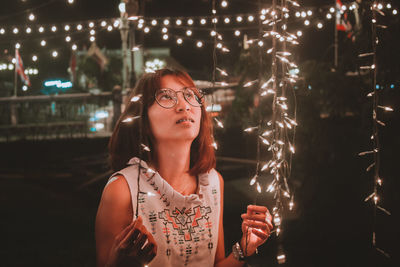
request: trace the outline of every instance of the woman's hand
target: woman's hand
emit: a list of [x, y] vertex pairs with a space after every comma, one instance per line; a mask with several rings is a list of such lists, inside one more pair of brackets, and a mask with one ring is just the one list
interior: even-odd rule
[[115, 267], [128, 266], [141, 267], [150, 262], [156, 255], [157, 249], [157, 245], [152, 235], [147, 230], [143, 224], [141, 216], [140, 216], [135, 220], [133, 220], [131, 224], [126, 227], [120, 234], [116, 236], [115, 240], [111, 248], [110, 252], [106, 266]]
[[267, 208], [263, 206], [249, 205], [247, 208], [247, 213], [240, 215], [243, 220], [242, 224], [242, 228], [243, 236], [240, 243], [242, 249], [245, 256], [250, 256], [255, 253], [257, 247], [265, 243], [269, 236], [273, 227], [271, 220], [273, 219]]

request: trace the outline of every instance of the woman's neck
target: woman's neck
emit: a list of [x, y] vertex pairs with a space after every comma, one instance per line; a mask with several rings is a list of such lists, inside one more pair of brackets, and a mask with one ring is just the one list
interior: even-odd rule
[[191, 143], [186, 142], [178, 144], [174, 143], [160, 143], [156, 145], [157, 149], [157, 159], [158, 163], [157, 167], [158, 171], [163, 178], [174, 188], [186, 180], [181, 179], [184, 179], [189, 176], [188, 172], [190, 168], [190, 149]]

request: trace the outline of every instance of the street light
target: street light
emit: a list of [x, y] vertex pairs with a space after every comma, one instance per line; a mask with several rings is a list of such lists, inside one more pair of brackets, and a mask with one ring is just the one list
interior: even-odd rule
[[[130, 48], [128, 51], [128, 39], [130, 27], [129, 22], [131, 20], [138, 20], [137, 14], [139, 5], [138, 0], [121, 0], [121, 1], [118, 7], [120, 12], [120, 25], [119, 27], [121, 35], [122, 47], [122, 60], [123, 64], [122, 71], [122, 89], [124, 93], [127, 88], [130, 88], [129, 80], [129, 70], [131, 70], [131, 79], [134, 84], [135, 79], [134, 62], [133, 53], [130, 52]], [[130, 37], [130, 43], [133, 48], [135, 45], [135, 30], [134, 27]], [[129, 53], [131, 53], [131, 66], [128, 66], [128, 61]]]

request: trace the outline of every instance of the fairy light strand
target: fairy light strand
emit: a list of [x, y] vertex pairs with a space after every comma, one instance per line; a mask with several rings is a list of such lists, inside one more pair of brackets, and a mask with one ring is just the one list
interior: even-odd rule
[[373, 213], [372, 236], [372, 244], [375, 249], [386, 257], [390, 257], [390, 255], [378, 247], [376, 242], [377, 210], [381, 211], [387, 215], [391, 215], [390, 212], [379, 205], [382, 198], [379, 194], [379, 189], [382, 185], [383, 181], [379, 174], [380, 168], [380, 152], [379, 127], [386, 124], [378, 119], [378, 110], [381, 109], [384, 111], [393, 111], [393, 108], [379, 105], [379, 98], [377, 90], [377, 75], [378, 71], [377, 60], [377, 48], [379, 41], [377, 34], [377, 27], [384, 29], [387, 27], [380, 27], [384, 25], [377, 25], [378, 15], [379, 14], [383, 16], [385, 15], [381, 10], [383, 5], [373, 0], [370, 7], [371, 12], [372, 52], [360, 54], [359, 57], [368, 57], [372, 56], [372, 64], [367, 68], [369, 66], [361, 66], [360, 69], [369, 69], [373, 78], [372, 81], [373, 92], [369, 93], [366, 97], [372, 97], [373, 104], [372, 111], [372, 133], [371, 137], [373, 149], [369, 151], [360, 152], [359, 156], [373, 155], [373, 162], [367, 167], [366, 172], [368, 172], [372, 169], [374, 169], [373, 175], [373, 191], [369, 196], [364, 199], [365, 202], [372, 201], [373, 205]]

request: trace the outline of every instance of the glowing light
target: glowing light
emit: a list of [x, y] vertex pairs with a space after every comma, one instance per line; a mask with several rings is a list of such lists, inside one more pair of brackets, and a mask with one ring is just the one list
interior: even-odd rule
[[75, 44], [72, 45], [72, 50], [75, 50], [73, 51], [77, 50], [77, 45]]
[[332, 13], [336, 12], [335, 11], [335, 8], [333, 7], [332, 7], [328, 10]]
[[228, 6], [228, 2], [224, 0], [221, 2], [221, 7], [226, 8]]
[[74, 2], [74, 0], [68, 0], [68, 4], [73, 4]]
[[17, 34], [19, 32], [18, 28], [14, 28], [13, 31], [14, 34]]
[[312, 16], [313, 12], [310, 10], [308, 10], [307, 13], [308, 16]]
[[167, 33], [168, 31], [168, 29], [164, 27], [162, 29], [162, 33]]
[[145, 33], [148, 33], [150, 31], [149, 27], [145, 27], [144, 30]]
[[70, 26], [69, 25], [65, 25], [64, 29], [65, 31], [69, 31], [70, 30]]
[[35, 15], [32, 13], [31, 13], [28, 18], [30, 21], [34, 21], [35, 19]]
[[199, 41], [198, 41], [196, 45], [197, 45], [198, 48], [201, 48], [203, 46], [203, 42]]
[[310, 23], [310, 21], [309, 20], [305, 20], [304, 23], [304, 25], [308, 26]]
[[23, 85], [22, 89], [23, 91], [27, 91], [28, 89], [29, 88], [25, 85]]
[[215, 36], [216, 35], [216, 31], [212, 30], [210, 33], [211, 36]]
[[218, 127], [223, 128], [224, 128], [224, 127], [223, 123], [216, 118], [213, 119], [216, 121]]
[[142, 96], [142, 94], [137, 94], [139, 95], [134, 96], [131, 98], [131, 102], [136, 102], [140, 100]]
[[51, 29], [52, 32], [56, 32], [57, 31], [57, 27], [56, 26], [52, 26]]
[[257, 175], [256, 175], [251, 179], [250, 184], [250, 186], [254, 185], [257, 179]]
[[297, 31], [296, 35], [297, 33], [297, 36], [301, 37], [302, 35], [302, 31]]
[[58, 56], [58, 52], [57, 51], [53, 51], [52, 53], [52, 57], [56, 58]]
[[65, 42], [70, 42], [71, 41], [71, 37], [70, 36], [66, 36], [65, 40], [67, 41]]
[[18, 49], [22, 46], [18, 43], [16, 43], [15, 46], [16, 49]]
[[80, 24], [78, 24], [76, 28], [77, 28], [78, 31], [82, 30], [83, 26]]
[[182, 24], [182, 20], [181, 19], [177, 19], [176, 21], [176, 25], [180, 26]]
[[181, 38], [178, 38], [177, 41], [176, 41], [178, 45], [182, 44], [182, 42], [183, 42]]
[[300, 17], [301, 15], [301, 13], [297, 11], [295, 14], [296, 17]]
[[387, 9], [391, 9], [392, 7], [390, 3], [389, 2], [386, 6]]
[[46, 44], [46, 42], [47, 41], [43, 40], [40, 42], [41, 46], [45, 46]]
[[192, 31], [191, 30], [187, 30], [186, 33], [187, 36], [191, 36], [192, 35]]
[[323, 28], [323, 25], [320, 21], [317, 25], [317, 26], [319, 29]]
[[107, 32], [108, 30], [109, 32], [113, 30], [113, 28], [110, 24], [107, 28]]
[[383, 6], [380, 2], [377, 6], [377, 7], [379, 10], [383, 9]]
[[307, 16], [307, 13], [304, 11], [301, 12], [301, 17], [304, 18]]
[[0, 34], [5, 34], [5, 29], [3, 28], [0, 29]]
[[100, 25], [103, 27], [104, 27], [108, 24], [107, 23], [106, 21], [102, 21]]
[[328, 14], [326, 15], [327, 19], [332, 19], [332, 15], [330, 13], [326, 13]]
[[248, 20], [249, 22], [253, 22], [254, 20], [254, 18], [251, 14], [249, 17], [248, 15]]
[[228, 17], [224, 19], [224, 21], [226, 24], [230, 23], [230, 19]]
[[155, 26], [157, 25], [157, 20], [152, 20], [151, 23], [154, 27]]
[[166, 18], [163, 22], [164, 25], [169, 25], [170, 21], [167, 19]]
[[120, 22], [119, 20], [115, 20], [113, 24], [114, 27], [117, 28], [119, 26]]
[[168, 40], [169, 36], [166, 34], [164, 34], [163, 37], [164, 40]]
[[97, 39], [93, 36], [92, 36], [88, 39], [92, 42], [93, 42]]
[[95, 35], [96, 31], [95, 33], [95, 30], [91, 29], [93, 30], [90, 30], [90, 35]]
[[395, 9], [393, 9], [392, 13], [394, 14], [392, 15], [397, 15], [398, 13], [399, 12]]
[[188, 19], [187, 23], [188, 25], [192, 25], [193, 23], [193, 19]]
[[32, 30], [31, 29], [29, 26], [27, 29], [26, 27], [26, 33], [30, 34]]
[[241, 16], [237, 16], [236, 18], [237, 22], [242, 22], [243, 18]]

